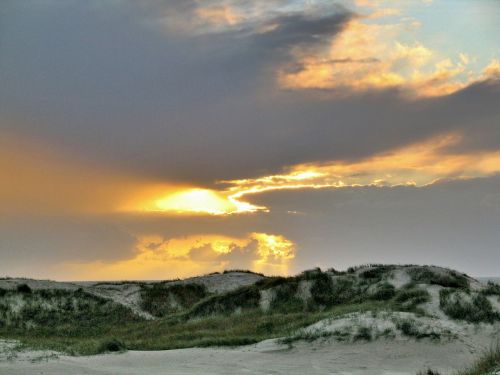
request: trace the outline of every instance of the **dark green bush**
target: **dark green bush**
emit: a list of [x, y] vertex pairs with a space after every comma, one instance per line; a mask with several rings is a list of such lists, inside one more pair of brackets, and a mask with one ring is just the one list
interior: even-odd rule
[[445, 313], [445, 314], [454, 319], [464, 320], [472, 323], [485, 322], [491, 323], [500, 319], [500, 314], [494, 310], [491, 304], [483, 294], [475, 294], [470, 301], [464, 301], [458, 298], [454, 297], [454, 290], [444, 289], [440, 291], [440, 307]]
[[25, 294], [29, 294], [33, 292], [32, 291], [30, 287], [26, 284], [20, 284], [18, 285], [17, 286], [17, 292]]
[[409, 288], [405, 288], [398, 291], [395, 298], [395, 301], [409, 307], [413, 306], [430, 301], [430, 295], [426, 290], [414, 287]]
[[214, 314], [230, 314], [236, 311], [236, 309], [248, 309], [257, 308], [260, 300], [260, 293], [258, 288], [253, 285], [239, 288], [233, 291], [220, 295], [211, 296], [194, 305], [188, 315], [191, 317], [196, 317]]
[[352, 302], [363, 302], [366, 298], [365, 294], [356, 284], [355, 279], [351, 276], [347, 276], [345, 277], [338, 277], [334, 279], [332, 292], [333, 294], [333, 300], [335, 305], [347, 303]]
[[371, 341], [373, 337], [372, 336], [372, 331], [370, 327], [360, 326], [362, 327], [359, 327], [356, 333], [353, 338], [354, 341], [362, 340]]
[[289, 282], [278, 286], [274, 288], [275, 296], [271, 304], [271, 309], [275, 311], [286, 312], [284, 313], [299, 311], [304, 309], [304, 304], [302, 300], [297, 297], [298, 281], [293, 280]]
[[424, 283], [438, 285], [445, 287], [467, 289], [469, 288], [469, 282], [466, 276], [458, 273], [454, 271], [444, 271], [448, 273], [438, 273], [430, 269], [426, 268], [413, 268], [409, 270], [410, 277], [411, 275], [413, 281], [417, 283]]
[[98, 353], [114, 352], [118, 352], [126, 350], [126, 346], [120, 341], [116, 339], [112, 339], [110, 340], [106, 340], [101, 343], [97, 349]]
[[322, 272], [316, 274], [313, 283], [311, 287], [311, 292], [312, 298], [315, 304], [321, 306], [331, 306], [334, 302], [334, 288], [332, 280], [330, 276], [326, 273], [320, 273]]
[[374, 293], [370, 294], [370, 299], [377, 300], [389, 300], [395, 296], [396, 292], [394, 286], [389, 283], [385, 282], [378, 286]]
[[482, 294], [486, 296], [493, 295], [495, 295], [500, 296], [500, 284], [492, 283], [494, 282], [489, 281], [487, 284], [486, 288], [481, 291]]
[[367, 269], [363, 271], [359, 274], [360, 277], [364, 279], [377, 280], [381, 280], [384, 275], [393, 269], [394, 269], [394, 266], [375, 266]]
[[178, 284], [170, 285], [162, 283], [158, 283], [156, 284], [143, 286], [141, 293], [141, 306], [144, 310], [157, 317], [161, 317], [171, 313], [187, 309], [207, 296], [208, 293], [204, 285], [192, 283], [190, 284]]

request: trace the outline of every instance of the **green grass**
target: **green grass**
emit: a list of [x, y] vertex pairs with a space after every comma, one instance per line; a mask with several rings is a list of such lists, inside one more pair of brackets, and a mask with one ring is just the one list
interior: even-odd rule
[[192, 347], [221, 346], [234, 346], [255, 343], [270, 338], [275, 338], [290, 335], [299, 329], [326, 318], [339, 316], [350, 312], [386, 310], [386, 303], [373, 301], [368, 303], [337, 306], [328, 310], [313, 312], [306, 312], [284, 313], [277, 312], [265, 314], [256, 309], [244, 311], [240, 314], [220, 315], [208, 316], [202, 319], [188, 319], [184, 314], [157, 320], [130, 322], [126, 324], [111, 324], [107, 326], [101, 326], [93, 330], [82, 329], [77, 322], [63, 330], [44, 329], [40, 327], [29, 330], [0, 329], [0, 337], [8, 339], [19, 339], [25, 347], [55, 350], [71, 354], [88, 355], [111, 351], [109, 343], [117, 343], [117, 350], [127, 349], [134, 350], [161, 350]]

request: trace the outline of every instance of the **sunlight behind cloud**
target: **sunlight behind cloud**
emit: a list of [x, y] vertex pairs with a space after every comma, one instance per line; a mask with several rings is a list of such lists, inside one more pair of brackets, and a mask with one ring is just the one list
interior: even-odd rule
[[66, 263], [59, 265], [73, 278], [95, 280], [128, 279], [164, 279], [193, 276], [226, 269], [250, 269], [257, 272], [264, 272], [272, 274], [287, 275], [296, 250], [293, 242], [280, 235], [263, 233], [250, 233], [242, 238], [211, 234], [166, 239], [159, 235], [139, 236], [135, 248], [135, 255], [131, 258], [113, 262], [91, 262], [87, 263], [79, 262]]
[[185, 215], [227, 215], [270, 211], [267, 207], [255, 205], [246, 201], [250, 195], [273, 191], [299, 189], [316, 189], [370, 186], [378, 187], [407, 185], [421, 187], [431, 184], [441, 179], [458, 179], [484, 177], [500, 172], [500, 151], [487, 151], [467, 153], [462, 152], [454, 153], [447, 149], [462, 143], [462, 135], [454, 133], [432, 137], [425, 141], [378, 154], [368, 158], [351, 162], [340, 160], [318, 163], [304, 163], [287, 168], [284, 173], [254, 178], [222, 181], [229, 188], [217, 190], [195, 188], [175, 190], [165, 196], [151, 196], [140, 205], [135, 207], [137, 211]]

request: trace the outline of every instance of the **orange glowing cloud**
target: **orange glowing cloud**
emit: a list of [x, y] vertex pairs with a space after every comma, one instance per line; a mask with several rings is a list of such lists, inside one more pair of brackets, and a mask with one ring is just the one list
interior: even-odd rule
[[257, 272], [286, 275], [289, 271], [290, 263], [295, 258], [295, 245], [289, 240], [282, 236], [263, 233], [251, 233], [241, 238], [216, 235], [196, 235], [180, 238], [166, 239], [160, 236], [143, 236], [138, 238], [135, 250], [136, 254], [132, 258], [114, 262], [66, 263], [60, 265], [60, 269], [68, 273], [69, 277], [84, 280], [150, 279], [164, 279], [193, 276], [208, 272], [221, 271], [225, 269], [238, 268], [252, 269]]
[[201, 7], [196, 9], [196, 15], [202, 20], [209, 23], [216, 25], [234, 25], [240, 22], [243, 17], [234, 9], [228, 6], [214, 6], [210, 7]]
[[398, 8], [387, 8], [373, 1], [357, 4], [363, 7], [370, 7], [371, 11], [366, 16], [352, 19], [340, 34], [333, 37], [328, 48], [315, 51], [295, 49], [292, 58], [293, 62], [285, 64], [277, 70], [278, 84], [285, 89], [341, 89], [345, 93], [383, 89], [397, 89], [411, 97], [426, 97], [447, 95], [457, 91], [474, 82], [498, 76], [497, 59], [482, 71], [475, 71], [469, 67], [470, 57], [459, 51], [455, 59], [444, 55], [417, 41], [406, 43], [399, 41], [412, 29], [421, 27], [420, 23], [411, 18], [401, 16], [397, 21], [376, 20], [401, 14]]
[[447, 148], [458, 144], [463, 140], [460, 134], [445, 134], [422, 142], [379, 154], [362, 160], [350, 162], [340, 160], [328, 162], [299, 164], [288, 168], [285, 173], [255, 178], [221, 181], [230, 187], [222, 190], [197, 189], [191, 188], [164, 195], [149, 197], [149, 201], [145, 201], [135, 209], [150, 212], [161, 212], [175, 214], [200, 214], [223, 215], [269, 211], [266, 207], [255, 205], [245, 201], [248, 196], [277, 190], [337, 188], [363, 186], [396, 186], [401, 185], [424, 186], [444, 178], [468, 178], [483, 177], [500, 172], [500, 151], [494, 151], [467, 153], [448, 153]]

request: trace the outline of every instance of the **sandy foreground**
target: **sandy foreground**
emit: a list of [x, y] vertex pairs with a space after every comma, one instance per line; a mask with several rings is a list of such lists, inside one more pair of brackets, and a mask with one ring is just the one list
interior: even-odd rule
[[453, 341], [446, 343], [434, 343], [425, 340], [419, 341], [380, 340], [367, 343], [346, 344], [327, 341], [310, 343], [304, 342], [297, 343], [291, 348], [277, 344], [271, 339], [258, 344], [235, 348], [197, 348], [163, 351], [130, 351], [123, 353], [81, 357], [76, 357], [49, 355], [39, 352], [26, 352], [17, 354], [14, 358], [4, 358], [0, 360], [0, 375], [42, 374], [53, 375], [80, 374], [128, 374], [154, 375], [165, 374], [325, 374], [415, 375], [417, 371], [430, 367], [441, 371], [445, 374], [469, 364], [479, 353], [481, 347], [487, 348], [489, 344], [476, 342], [474, 347], [461, 341]]

